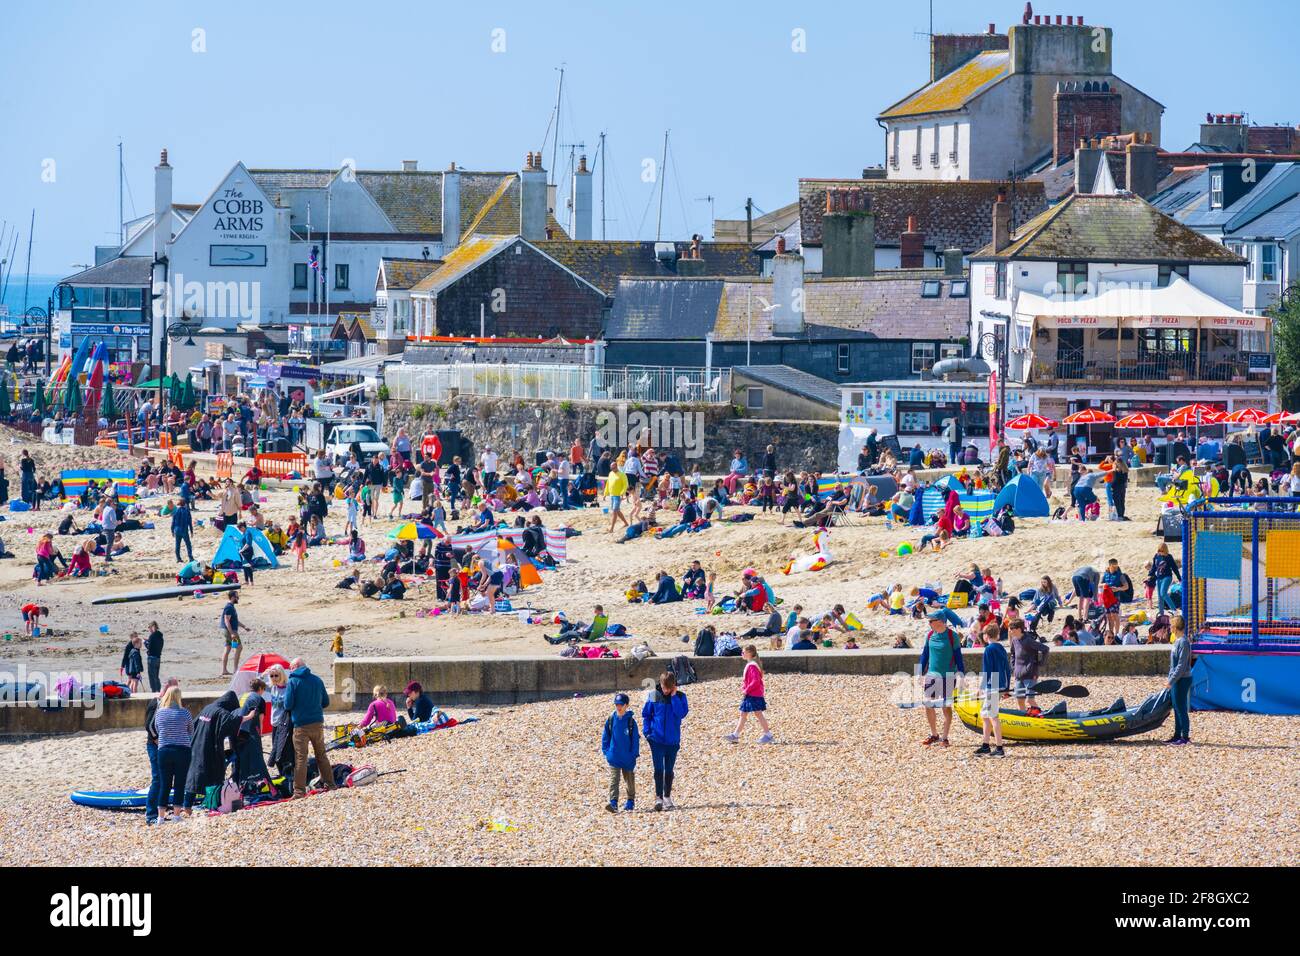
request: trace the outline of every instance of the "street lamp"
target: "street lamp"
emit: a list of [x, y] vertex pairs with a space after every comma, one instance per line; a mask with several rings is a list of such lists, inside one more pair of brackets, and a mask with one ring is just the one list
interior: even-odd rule
[[1002, 348], [998, 347], [997, 338], [995, 332], [984, 332], [979, 341], [979, 350], [987, 361], [996, 358], [998, 363], [999, 385], [999, 406], [997, 418], [997, 427], [1000, 436], [1003, 430], [1003, 424], [1006, 420], [1006, 399], [1007, 379], [1011, 346], [1011, 316], [1002, 313], [981, 310], [981, 314], [984, 318], [1003, 322], [1005, 330]]
[[69, 295], [66, 307], [70, 312], [75, 306], [76, 300], [75, 288], [66, 282], [61, 282], [55, 287], [53, 295], [50, 297], [47, 321], [45, 363], [47, 380], [51, 373], [52, 345], [52, 329], [54, 314], [54, 307], [56, 298], [61, 312], [64, 307], [63, 290], [67, 288]]

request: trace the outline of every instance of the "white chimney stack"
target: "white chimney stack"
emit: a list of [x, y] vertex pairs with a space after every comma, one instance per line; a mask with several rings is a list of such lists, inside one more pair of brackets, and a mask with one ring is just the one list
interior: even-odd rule
[[155, 190], [153, 243], [155, 260], [167, 256], [172, 236], [172, 197], [173, 193], [172, 180], [173, 168], [169, 165], [167, 149], [162, 149], [160, 161], [155, 168]]
[[542, 157], [540, 151], [527, 153], [525, 168], [520, 172], [520, 237], [530, 241], [544, 240], [547, 221], [548, 184], [545, 170], [542, 166]]
[[454, 249], [460, 242], [461, 216], [461, 174], [453, 161], [442, 175], [441, 218], [442, 240], [444, 255]]
[[778, 250], [773, 259], [772, 304], [772, 328], [774, 333], [780, 335], [802, 335], [804, 331], [804, 258], [799, 252], [785, 252], [784, 236], [778, 238]]
[[572, 194], [572, 216], [570, 224], [570, 237], [576, 240], [590, 240], [592, 236], [592, 175], [587, 166], [586, 155], [579, 157], [578, 166], [573, 175]]

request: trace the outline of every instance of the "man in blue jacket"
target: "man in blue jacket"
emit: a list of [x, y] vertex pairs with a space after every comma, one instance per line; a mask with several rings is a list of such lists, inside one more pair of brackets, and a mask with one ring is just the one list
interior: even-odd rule
[[623, 692], [614, 696], [614, 710], [605, 723], [602, 735], [601, 749], [610, 769], [609, 801], [606, 808], [610, 813], [616, 813], [619, 795], [620, 777], [626, 785], [627, 797], [623, 810], [630, 812], [634, 810], [635, 790], [635, 766], [639, 753], [640, 735], [633, 715], [629, 709], [629, 696]]
[[182, 496], [180, 503], [173, 512], [171, 518], [171, 528], [175, 541], [175, 555], [178, 562], [182, 561], [181, 554], [181, 546], [183, 542], [188, 555], [187, 561], [194, 561], [191, 538], [193, 525], [192, 517], [187, 498]]
[[688, 713], [688, 703], [685, 695], [678, 690], [675, 676], [666, 670], [660, 677], [659, 687], [650, 692], [642, 711], [643, 733], [651, 748], [656, 795], [654, 810], [672, 810], [674, 806], [671, 797], [675, 764], [681, 741], [681, 723]]
[[333, 772], [327, 756], [323, 734], [323, 711], [329, 704], [329, 696], [321, 679], [308, 669], [300, 657], [292, 662], [282, 706], [292, 719], [295, 760], [293, 797], [298, 798], [306, 795], [307, 767], [309, 756], [309, 743], [316, 756], [318, 771], [326, 790], [336, 789]]

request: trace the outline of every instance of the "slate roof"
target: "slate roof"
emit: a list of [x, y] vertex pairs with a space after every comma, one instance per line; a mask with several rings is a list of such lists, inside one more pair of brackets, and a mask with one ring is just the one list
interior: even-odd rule
[[1244, 261], [1221, 245], [1160, 212], [1141, 198], [1130, 195], [1101, 196], [1076, 194], [1016, 230], [1010, 245], [999, 253], [994, 253], [991, 243], [974, 254], [980, 259], [1069, 260], [1146, 263], [1161, 262], [1219, 265], [1242, 265]]
[[969, 102], [1010, 75], [1010, 52], [1005, 50], [982, 52], [960, 67], [918, 90], [880, 114], [880, 119], [900, 118], [960, 110]]
[[1300, 228], [1300, 195], [1296, 195], [1272, 208], [1255, 219], [1233, 230], [1232, 237], [1244, 240], [1266, 241], [1295, 235]]
[[[875, 216], [875, 240], [877, 246], [898, 246], [909, 215], [915, 215], [927, 246], [935, 249], [958, 248], [968, 254], [992, 241], [992, 207], [999, 189], [1011, 190], [1009, 182], [984, 180], [946, 181], [800, 179], [799, 186], [801, 243], [806, 246], [821, 246], [826, 189], [830, 187], [849, 187], [862, 189]], [[1021, 181], [1015, 187], [1015, 222], [1025, 222], [1048, 207], [1042, 183]]]
[[516, 237], [504, 235], [500, 236], [472, 235], [445, 256], [436, 269], [426, 275], [410, 287], [412, 293], [427, 293], [435, 295], [514, 242]]
[[826, 379], [786, 365], [760, 365], [756, 366], [738, 366], [733, 368], [733, 374], [740, 374], [761, 383], [838, 410], [841, 406], [840, 386]]
[[120, 256], [99, 265], [74, 274], [62, 280], [75, 286], [152, 286], [151, 268], [152, 258], [148, 256]]
[[[442, 172], [419, 170], [356, 170], [356, 181], [369, 194], [400, 233], [410, 235], [442, 235]], [[519, 228], [519, 175], [513, 172], [461, 171], [461, 236], [476, 232], [488, 234], [516, 234]], [[325, 189], [337, 174], [337, 170], [295, 170], [255, 169], [248, 172], [270, 197], [294, 189]], [[552, 215], [547, 217], [557, 239], [568, 235]]]
[[[608, 295], [614, 295], [622, 276], [670, 278], [676, 276], [676, 262], [664, 263], [655, 256], [655, 243], [651, 241], [595, 240], [534, 241], [536, 247]], [[761, 261], [744, 242], [724, 243], [705, 242], [701, 244], [701, 254], [705, 264], [705, 274], [712, 276], [735, 276], [758, 275], [761, 270]], [[678, 256], [689, 245], [678, 242]]]
[[382, 258], [381, 262], [385, 283], [385, 288], [390, 291], [408, 290], [421, 280], [439, 268], [445, 260], [398, 258]]
[[[953, 277], [944, 276], [941, 270], [892, 270], [870, 278], [840, 279], [804, 279], [805, 338], [816, 340], [873, 339], [920, 340], [955, 340], [969, 333], [969, 296], [957, 298], [950, 296]], [[688, 278], [651, 280], [627, 278], [620, 281], [606, 329], [607, 340], [700, 340], [711, 330], [716, 341], [768, 340], [787, 337], [773, 335], [771, 316], [762, 306], [773, 299], [771, 278]], [[922, 283], [928, 279], [940, 281], [939, 297], [922, 298]]]

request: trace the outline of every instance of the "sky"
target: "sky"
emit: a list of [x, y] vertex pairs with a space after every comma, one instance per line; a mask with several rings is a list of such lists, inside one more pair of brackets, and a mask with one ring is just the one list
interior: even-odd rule
[[[117, 145], [122, 141], [128, 184], [126, 218], [152, 207], [152, 167], [165, 146], [175, 169], [175, 201], [201, 202], [237, 160], [251, 167], [394, 168], [413, 158], [425, 169], [518, 170], [527, 152], [544, 146], [545, 166], [568, 169], [570, 144], [584, 143], [589, 162], [607, 162], [606, 227], [610, 238], [655, 238], [664, 132], [670, 131], [662, 211], [664, 239], [710, 234], [711, 218], [743, 218], [747, 195], [762, 212], [795, 200], [798, 177], [853, 177], [884, 159], [878, 112], [925, 83], [928, 76], [928, 0], [778, 3], [759, 0], [403, 2], [221, 2], [187, 10], [175, 2], [7, 0], [0, 37], [0, 231], [6, 245], [18, 224], [17, 279], [23, 273], [29, 216], [37, 210], [31, 272], [66, 275], [117, 237]], [[1250, 4], [1089, 0], [1067, 10], [1115, 30], [1115, 74], [1164, 104], [1163, 145], [1180, 150], [1194, 141], [1205, 112], [1245, 112], [1257, 123], [1300, 122], [1293, 46], [1300, 10], [1293, 0], [1258, 0]], [[1016, 0], [934, 0], [935, 32], [978, 32], [1019, 22], [1024, 5]], [[558, 164], [548, 136], [561, 64], [565, 70]], [[606, 156], [595, 159], [600, 132], [608, 134]], [[600, 236], [599, 164], [594, 234]]]

